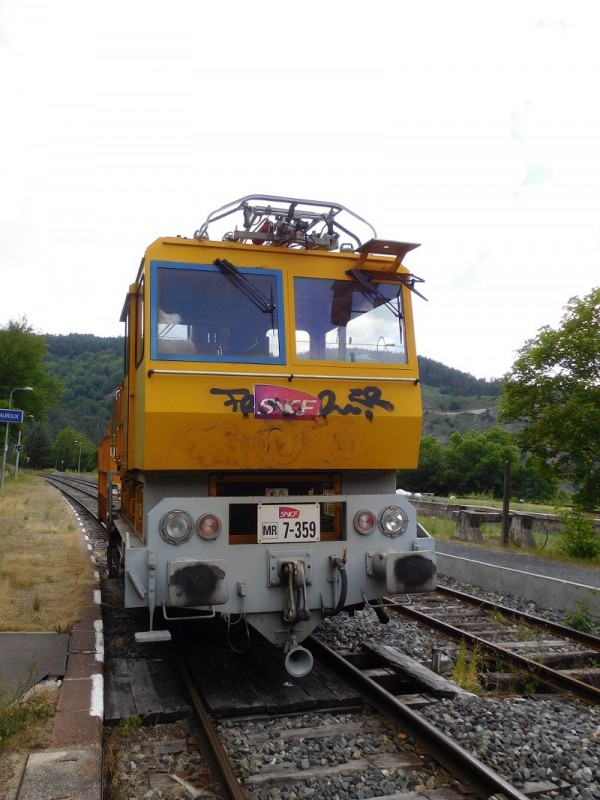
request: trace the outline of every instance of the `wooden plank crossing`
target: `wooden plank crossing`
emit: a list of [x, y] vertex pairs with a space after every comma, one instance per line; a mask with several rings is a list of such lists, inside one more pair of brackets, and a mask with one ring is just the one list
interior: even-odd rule
[[266, 713], [266, 705], [244, 674], [239, 658], [222, 647], [217, 654], [214, 647], [204, 652], [196, 650], [187, 654], [187, 662], [194, 681], [209, 712], [223, 716], [231, 716], [241, 714]]
[[308, 675], [302, 678], [291, 677], [286, 671], [282, 651], [264, 640], [252, 644], [246, 653], [234, 653], [226, 644], [214, 644], [209, 648], [187, 652], [188, 665], [199, 692], [210, 713], [216, 717], [248, 716], [277, 713], [295, 713], [306, 709], [321, 708], [326, 709], [359, 708], [362, 704], [362, 698], [328, 669], [316, 664]]
[[173, 675], [172, 667], [163, 659], [140, 660], [120, 658], [108, 659], [105, 665], [105, 688], [104, 719], [105, 725], [117, 724], [120, 720], [128, 717], [139, 716], [145, 724], [150, 724], [172, 722], [182, 718], [189, 712], [189, 706], [186, 702]]
[[[283, 652], [263, 639], [257, 639], [245, 653], [234, 652], [225, 641], [218, 640], [189, 645], [185, 655], [189, 671], [209, 712], [216, 717], [231, 717], [294, 713], [316, 708], [329, 710], [354, 709], [362, 706], [362, 698], [329, 669], [316, 663], [310, 673], [302, 678], [291, 677], [285, 669]], [[176, 681], [173, 667], [163, 659], [140, 659], [112, 658], [105, 663], [105, 724], [116, 724], [125, 717], [139, 716], [144, 723], [171, 722], [184, 717], [189, 707]]]

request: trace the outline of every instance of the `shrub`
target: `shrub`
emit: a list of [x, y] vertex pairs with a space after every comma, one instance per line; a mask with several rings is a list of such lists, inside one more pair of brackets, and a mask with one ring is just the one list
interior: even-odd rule
[[595, 534], [594, 524], [592, 519], [586, 516], [580, 510], [574, 509], [562, 513], [561, 518], [563, 530], [558, 543], [558, 549], [568, 556], [588, 560], [594, 560], [600, 557], [600, 537]]

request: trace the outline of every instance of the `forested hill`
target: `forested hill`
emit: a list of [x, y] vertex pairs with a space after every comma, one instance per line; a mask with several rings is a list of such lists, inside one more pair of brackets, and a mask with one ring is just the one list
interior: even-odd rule
[[419, 365], [421, 382], [426, 386], [444, 390], [445, 394], [468, 397], [477, 396], [499, 396], [501, 388], [501, 383], [500, 379], [490, 381], [485, 379], [478, 379], [474, 376], [425, 357], [419, 356]]
[[[50, 433], [53, 438], [64, 428], [70, 426], [87, 435], [93, 443], [98, 442], [105, 432], [110, 413], [112, 396], [121, 379], [123, 364], [123, 337], [102, 338], [89, 334], [49, 335], [44, 336], [48, 348], [46, 360], [51, 374], [57, 377], [65, 388], [59, 407], [50, 410], [48, 421]], [[495, 404], [500, 392], [500, 381], [487, 381], [421, 356], [419, 360], [425, 411], [424, 433], [432, 433], [443, 440], [454, 430], [462, 430], [467, 426], [485, 429], [495, 422]]]
[[431, 435], [446, 445], [453, 433], [465, 434], [469, 431], [484, 432], [497, 425], [497, 406], [502, 384], [500, 380], [489, 381], [475, 378], [474, 376], [425, 357], [419, 357], [423, 411], [423, 436]]
[[60, 380], [65, 390], [58, 407], [49, 410], [48, 421], [51, 437], [55, 438], [59, 431], [70, 426], [87, 435], [93, 443], [97, 443], [104, 435], [110, 414], [113, 393], [121, 380], [123, 369], [123, 337], [104, 338], [86, 334], [70, 334], [66, 335], [44, 335], [47, 346], [46, 362], [50, 373]]

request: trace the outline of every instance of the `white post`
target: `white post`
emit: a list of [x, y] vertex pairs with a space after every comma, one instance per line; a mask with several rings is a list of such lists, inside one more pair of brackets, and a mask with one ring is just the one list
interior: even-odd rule
[[8, 442], [9, 422], [6, 422], [5, 427], [5, 438], [3, 451], [2, 466], [2, 470], [0, 476], [0, 490], [2, 490], [4, 484], [4, 480], [6, 465], [6, 455], [8, 447]]
[[[19, 465], [20, 451], [21, 436], [22, 428], [20, 428], [19, 431], [18, 441], [17, 448], [15, 464], [15, 473], [14, 478], [17, 479]], [[31, 414], [27, 415], [29, 420], [35, 419], [34, 415]]]
[[14, 481], [17, 480], [19, 464], [21, 437], [22, 432], [19, 428], [16, 456], [15, 463]]

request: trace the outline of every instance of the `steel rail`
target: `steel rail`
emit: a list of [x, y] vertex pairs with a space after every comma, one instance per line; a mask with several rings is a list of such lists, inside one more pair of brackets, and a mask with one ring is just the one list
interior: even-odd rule
[[79, 494], [92, 499], [97, 498], [97, 493], [88, 492], [77, 487], [67, 480], [46, 475], [43, 475], [44, 479], [52, 486], [62, 493], [66, 497], [81, 508], [97, 522], [99, 522], [97, 512], [92, 508], [85, 504], [82, 500], [75, 496], [72, 492], [78, 492]]
[[[77, 479], [71, 479], [67, 477], [48, 475], [41, 475], [49, 484], [54, 486], [62, 491], [69, 496], [72, 497], [69, 493], [63, 490], [60, 486], [65, 486], [74, 491], [79, 492], [84, 495], [93, 498], [97, 498], [98, 494], [97, 485], [94, 489], [94, 484]], [[82, 489], [81, 484], [88, 487]]]
[[381, 714], [403, 729], [430, 752], [435, 760], [454, 776], [472, 787], [479, 797], [487, 799], [496, 794], [501, 794], [507, 800], [525, 800], [526, 796], [500, 776], [462, 748], [453, 740], [372, 680], [339, 654], [311, 635], [307, 640], [314, 655], [329, 666], [335, 673], [359, 688], [366, 700]]
[[215, 728], [186, 667], [181, 660], [177, 659], [176, 664], [195, 710], [200, 727], [200, 746], [203, 757], [211, 777], [211, 789], [219, 800], [247, 800], [247, 795], [243, 790], [232, 768], [231, 763], [220, 741]]
[[448, 636], [457, 641], [465, 641], [474, 647], [478, 646], [482, 651], [490, 654], [498, 660], [514, 669], [520, 669], [532, 674], [542, 683], [558, 692], [570, 694], [593, 705], [600, 705], [600, 688], [590, 685], [552, 669], [538, 662], [517, 654], [493, 642], [470, 633], [426, 614], [406, 605], [396, 603], [388, 598], [384, 598], [385, 608], [392, 608], [402, 615], [415, 620]]
[[502, 615], [516, 621], [526, 622], [537, 625], [557, 634], [570, 639], [577, 643], [597, 649], [600, 656], [600, 637], [586, 632], [576, 630], [565, 625], [547, 620], [541, 617], [488, 601], [460, 591], [446, 587], [438, 586], [436, 592], [491, 611], [500, 611]]

